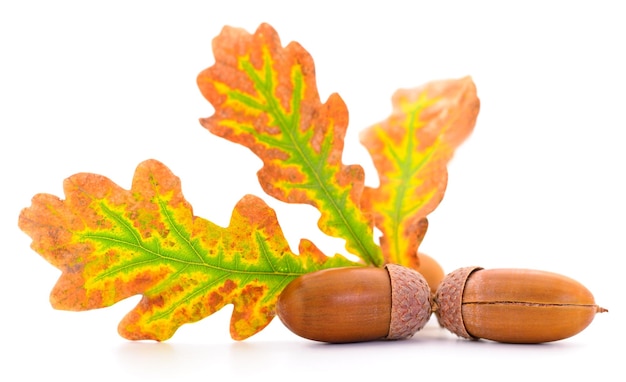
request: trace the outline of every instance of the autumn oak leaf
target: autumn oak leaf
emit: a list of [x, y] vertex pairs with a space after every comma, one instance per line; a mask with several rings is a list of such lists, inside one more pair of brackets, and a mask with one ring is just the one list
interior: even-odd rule
[[375, 188], [366, 188], [363, 193], [362, 206], [366, 212], [372, 214], [375, 225], [382, 233], [380, 241], [386, 263], [393, 263], [415, 268], [419, 265], [418, 248], [427, 230], [427, 215], [435, 209], [443, 197], [447, 183], [447, 165], [456, 149], [473, 131], [480, 105], [475, 86], [470, 76], [460, 79], [435, 81], [416, 88], [399, 90], [392, 96], [393, 112], [387, 119], [362, 131], [360, 135], [361, 142], [369, 151], [379, 177], [379, 186]]
[[132, 295], [143, 294], [141, 301], [121, 322], [118, 329], [123, 337], [134, 340], [147, 339], [162, 341], [170, 338], [181, 325], [197, 321], [210, 315], [228, 304], [234, 305], [229, 331], [234, 339], [242, 340], [262, 330], [274, 317], [274, 306], [279, 294], [286, 285], [301, 274], [320, 269], [355, 264], [340, 256], [324, 257], [311, 242], [303, 241], [298, 256], [291, 252], [273, 212], [260, 198], [247, 195], [234, 208], [229, 226], [224, 228], [193, 215], [192, 208], [183, 196], [179, 179], [162, 164], [150, 159], [137, 167], [130, 190], [122, 189], [104, 176], [86, 173], [77, 174], [64, 181], [65, 201], [48, 194], [36, 194], [32, 201], [32, 205], [21, 212], [18, 226], [32, 238], [32, 248], [63, 273], [51, 293], [51, 304], [58, 309], [79, 311], [109, 306]]
[[248, 147], [264, 162], [257, 175], [260, 183], [266, 193], [284, 202], [310, 204], [322, 213], [318, 223], [319, 229], [330, 236], [345, 239], [347, 251], [361, 258], [366, 264], [380, 266], [384, 263], [380, 247], [374, 242], [372, 219], [359, 207], [364, 185], [364, 172], [360, 165], [343, 165], [342, 158], [348, 115], [346, 105], [338, 94], [332, 94], [325, 103], [321, 103], [316, 84], [314, 63], [308, 52], [294, 41], [283, 47], [277, 33], [267, 24], [262, 24], [253, 35], [239, 28], [225, 27], [213, 41], [215, 64], [200, 73], [197, 82], [202, 94], [213, 106], [216, 112], [208, 118], [201, 119], [201, 124], [213, 134]]

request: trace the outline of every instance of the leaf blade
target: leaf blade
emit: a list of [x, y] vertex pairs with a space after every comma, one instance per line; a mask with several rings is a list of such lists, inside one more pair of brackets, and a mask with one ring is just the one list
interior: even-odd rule
[[253, 36], [242, 30], [226, 27], [214, 41], [213, 48], [217, 63], [199, 74], [198, 85], [203, 95], [215, 108], [215, 115], [201, 120], [201, 124], [213, 134], [246, 146], [263, 161], [263, 166], [257, 174], [261, 185], [267, 194], [287, 203], [306, 203], [314, 206], [322, 213], [317, 225], [325, 234], [346, 239], [346, 249], [364, 260], [367, 264], [382, 265], [380, 249], [373, 241], [372, 220], [359, 208], [365, 174], [360, 166], [342, 164], [341, 157], [348, 118], [346, 106], [338, 95], [332, 94], [325, 104], [321, 104], [316, 86], [313, 61], [309, 54], [296, 42], [283, 48], [275, 31], [268, 24], [262, 24]]
[[372, 214], [376, 227], [382, 231], [381, 245], [385, 261], [415, 268], [419, 266], [417, 250], [427, 230], [427, 215], [435, 209], [443, 197], [447, 183], [447, 164], [452, 157], [455, 149], [468, 137], [474, 128], [480, 105], [472, 79], [467, 77], [456, 80], [434, 81], [417, 88], [397, 90], [392, 99], [393, 111], [387, 119], [362, 131], [360, 135], [361, 142], [371, 155], [381, 182], [377, 188], [366, 188], [363, 193], [362, 208]]
[[235, 207], [229, 226], [224, 228], [194, 215], [190, 205], [183, 197], [179, 179], [158, 161], [146, 161], [138, 166], [130, 190], [124, 190], [105, 177], [93, 174], [76, 174], [64, 182], [65, 201], [48, 194], [36, 194], [30, 207], [22, 210], [18, 225], [34, 239], [30, 247], [63, 272], [51, 294], [51, 302], [56, 309], [85, 310], [106, 307], [133, 295], [143, 294], [141, 301], [120, 323], [118, 330], [123, 337], [130, 339], [150, 339], [160, 341], [170, 338], [181, 325], [203, 319], [230, 303], [234, 306], [231, 322], [231, 336], [235, 339], [244, 339], [263, 329], [274, 318], [273, 308], [282, 287], [297, 276], [314, 270], [355, 264], [339, 256], [328, 258], [304, 249], [298, 256], [291, 252], [273, 212], [261, 199], [247, 194]]

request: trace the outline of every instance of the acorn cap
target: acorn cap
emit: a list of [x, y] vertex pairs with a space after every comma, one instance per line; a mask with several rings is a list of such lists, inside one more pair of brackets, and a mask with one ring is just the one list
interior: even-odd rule
[[384, 266], [388, 271], [391, 283], [392, 296], [390, 328], [386, 339], [394, 340], [412, 337], [416, 332], [423, 328], [428, 321], [431, 315], [431, 295], [429, 285], [423, 276], [415, 270], [394, 264], [388, 264]]
[[464, 288], [467, 280], [472, 272], [482, 269], [481, 267], [471, 266], [458, 269], [448, 274], [442, 281], [435, 295], [434, 302], [434, 311], [440, 325], [447, 329], [458, 336], [469, 339], [476, 339], [472, 336], [467, 332], [464, 324], [462, 314], [462, 301]]

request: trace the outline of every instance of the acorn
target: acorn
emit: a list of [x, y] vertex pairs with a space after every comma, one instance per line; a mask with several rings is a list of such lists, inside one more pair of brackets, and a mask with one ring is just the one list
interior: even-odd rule
[[448, 274], [442, 281], [434, 297], [434, 312], [440, 324], [458, 336], [469, 339], [485, 339], [508, 343], [539, 343], [561, 340], [579, 333], [591, 323], [596, 314], [607, 310], [596, 305], [594, 298], [588, 289], [573, 279], [552, 272], [524, 269], [483, 269], [479, 267], [465, 267]]
[[439, 285], [445, 276], [446, 275], [441, 265], [433, 258], [423, 253], [418, 253], [419, 264], [415, 269], [425, 278], [430, 287], [432, 295], [434, 294], [438, 288]]
[[430, 317], [432, 300], [429, 285], [421, 274], [414, 270], [399, 265], [387, 264], [384, 268], [368, 267], [351, 267], [327, 269], [302, 275], [287, 285], [280, 295], [276, 307], [276, 312], [285, 326], [297, 335], [311, 340], [334, 343], [358, 342], [384, 339], [393, 340], [410, 338], [426, 324]]

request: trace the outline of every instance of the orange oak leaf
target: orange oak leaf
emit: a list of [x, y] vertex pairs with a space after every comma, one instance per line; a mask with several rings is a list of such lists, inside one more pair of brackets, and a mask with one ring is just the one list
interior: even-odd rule
[[385, 261], [415, 268], [419, 267], [418, 248], [427, 230], [427, 215], [435, 209], [443, 197], [447, 183], [447, 164], [452, 157], [455, 149], [469, 136], [475, 125], [480, 105], [475, 86], [470, 76], [456, 80], [435, 81], [414, 89], [403, 89], [396, 92], [392, 98], [393, 112], [387, 119], [362, 131], [360, 135], [361, 142], [369, 151], [377, 171], [380, 183], [377, 188], [366, 188], [363, 193], [362, 208], [373, 216], [375, 225], [383, 233], [380, 241]]
[[283, 48], [277, 34], [271, 26], [263, 23], [254, 34], [235, 28], [225, 27], [213, 42], [215, 64], [200, 73], [197, 80], [201, 93], [216, 108], [213, 116], [201, 120], [201, 124], [213, 134], [247, 147], [263, 161], [263, 166], [258, 172], [258, 179], [265, 192], [281, 201], [314, 205], [322, 214], [317, 225], [326, 234], [346, 240], [346, 249], [359, 257], [367, 264], [381, 266], [383, 261], [379, 246], [374, 242], [371, 218], [360, 209], [360, 200], [364, 185], [364, 172], [360, 165], [343, 165], [342, 155], [348, 120], [348, 112], [342, 99], [335, 93], [325, 103], [321, 103], [316, 85], [314, 64], [310, 54], [294, 41]]
[[161, 341], [170, 338], [181, 325], [199, 320], [230, 304], [234, 305], [229, 332], [234, 339], [242, 340], [262, 330], [274, 317], [274, 305], [283, 287], [299, 275], [320, 269], [355, 264], [340, 256], [324, 257], [311, 242], [303, 240], [299, 256], [292, 253], [283, 235], [273, 210], [260, 199], [250, 195], [244, 197], [234, 208], [229, 226], [223, 228], [193, 214], [191, 206], [183, 196], [179, 179], [164, 164], [149, 159], [138, 166], [130, 190], [124, 190], [104, 176], [86, 173], [75, 174], [64, 181], [65, 201], [48, 194], [35, 194], [31, 206], [21, 212], [18, 224], [33, 239], [31, 247], [63, 273], [51, 293], [51, 302], [54, 308], [77, 311], [105, 307], [136, 294], [144, 295], [138, 304], [121, 322], [117, 330], [123, 337], [134, 340], [149, 339]]

